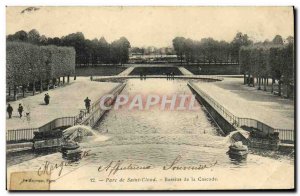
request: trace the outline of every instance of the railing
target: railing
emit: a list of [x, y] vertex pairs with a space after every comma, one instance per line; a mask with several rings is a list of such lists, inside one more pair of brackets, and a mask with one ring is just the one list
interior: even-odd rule
[[[81, 113], [75, 117], [75, 124], [81, 124], [93, 126], [97, 121], [98, 117], [99, 119], [105, 111], [106, 110], [101, 110], [100, 105], [101, 98], [100, 98], [94, 102], [90, 108], [90, 110], [88, 114], [87, 109], [83, 109], [79, 112]], [[110, 91], [106, 94], [112, 94], [114, 98], [112, 99], [114, 99], [119, 92], [123, 90], [123, 89], [126, 85], [126, 83], [121, 83], [123, 84], [120, 84], [115, 87]], [[108, 99], [103, 103], [106, 104], [110, 101], [114, 101], [110, 99]], [[95, 119], [96, 117], [96, 121]]]
[[42, 132], [54, 129], [58, 127], [68, 126], [72, 126], [76, 124], [76, 116], [72, 116], [74, 117], [64, 117], [58, 118], [46, 124], [39, 128], [39, 132]]
[[[104, 111], [100, 111], [100, 104], [101, 98], [99, 99], [93, 103], [90, 109], [90, 114], [89, 112], [88, 114], [86, 109], [81, 110], [80, 114], [76, 116], [67, 117], [63, 117], [55, 119], [48, 123], [38, 128], [17, 129], [11, 130], [7, 130], [6, 133], [6, 139], [7, 143], [27, 142], [32, 140], [34, 136], [34, 132], [42, 132], [52, 130], [61, 127], [68, 126], [72, 126], [78, 124], [85, 124], [89, 125], [91, 122], [92, 126], [96, 123], [97, 119], [95, 118], [99, 118], [102, 115]], [[126, 83], [122, 83], [113, 88], [108, 94], [112, 94], [115, 96], [114, 97], [125, 87]], [[107, 101], [106, 99], [105, 105], [108, 101], [112, 101], [108, 99]], [[91, 120], [92, 118], [93, 122]]]
[[19, 129], [9, 130], [6, 131], [6, 139], [7, 143], [24, 142], [28, 141], [27, 142], [32, 140], [34, 136], [34, 132], [42, 132], [52, 130], [61, 127], [67, 126], [71, 126], [75, 125], [76, 119], [76, 117], [62, 117], [53, 120], [50, 122], [38, 128]]
[[266, 124], [254, 119], [248, 118], [237, 118], [238, 122], [237, 124], [239, 127], [252, 128], [254, 129], [262, 132], [266, 135], [274, 133], [274, 128], [273, 128]]
[[[87, 125], [87, 124], [93, 127], [97, 122], [99, 119], [107, 110], [105, 110], [101, 109], [100, 104], [101, 98], [100, 98], [91, 106], [90, 111], [90, 115], [88, 115], [88, 117], [81, 122], [79, 123], [82, 124]], [[104, 105], [111, 105], [115, 99], [118, 94], [123, 90], [126, 85], [126, 83], [124, 83], [122, 84], [117, 86], [111, 90], [108, 94], [114, 95], [113, 96], [113, 98], [106, 99], [104, 103]]]
[[[174, 77], [172, 78], [179, 79], [204, 79], [216, 81], [222, 81], [224, 78], [220, 76], [210, 75], [174, 75]], [[118, 76], [93, 76], [93, 81], [100, 81], [110, 79], [128, 79], [141, 78], [141, 76], [137, 75], [132, 75], [122, 76], [116, 75]], [[146, 76], [142, 78], [167, 78], [167, 76], [165, 75], [146, 75]]]
[[6, 133], [6, 141], [9, 143], [17, 141], [21, 142], [30, 141], [34, 136], [34, 132], [36, 132], [40, 129], [36, 128], [29, 128], [27, 129], [22, 129], [12, 130], [8, 130]]
[[234, 115], [228, 110], [217, 102], [207, 94], [198, 88], [193, 82], [189, 81], [188, 84], [191, 88], [195, 91], [212, 107], [226, 120], [231, 124], [236, 127], [240, 127], [246, 129], [250, 129], [262, 132], [266, 135], [276, 132], [280, 133], [279, 134], [279, 139], [284, 143], [294, 143], [294, 130], [282, 129], [276, 129], [264, 123], [254, 119], [248, 118], [241, 118]]
[[288, 129], [274, 129], [274, 132], [278, 132], [279, 134], [279, 138], [281, 138], [282, 142], [285, 143], [289, 143], [294, 144], [294, 130]]

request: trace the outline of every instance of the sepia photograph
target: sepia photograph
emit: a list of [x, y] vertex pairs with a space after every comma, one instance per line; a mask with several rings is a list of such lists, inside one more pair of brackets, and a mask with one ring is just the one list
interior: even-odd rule
[[296, 139], [296, 102], [295, 23], [295, 8], [291, 6], [50, 6], [7, 6], [5, 10], [6, 22], [5, 64], [6, 74], [5, 80], [6, 110], [5, 126], [6, 176], [6, 191], [179, 191], [196, 190], [200, 191], [275, 190], [294, 191], [296, 186], [296, 151], [295, 147]]

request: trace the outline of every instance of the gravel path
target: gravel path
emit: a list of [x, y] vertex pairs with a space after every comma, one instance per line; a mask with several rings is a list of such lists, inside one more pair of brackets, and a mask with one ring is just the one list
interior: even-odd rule
[[243, 78], [224, 78], [224, 81], [220, 82], [213, 82], [209, 83], [197, 82], [198, 87], [203, 90], [214, 99], [235, 115], [239, 117], [252, 118], [263, 122], [275, 128], [288, 129], [294, 129], [294, 101], [292, 100], [286, 99], [273, 95], [269, 92], [262, 91], [258, 91], [257, 88], [249, 87], [247, 85], [243, 85]]
[[[36, 128], [41, 126], [59, 117], [72, 116], [79, 114], [80, 110], [85, 108], [84, 99], [88, 96], [92, 102], [100, 98], [104, 94], [110, 90], [117, 85], [117, 83], [99, 82], [90, 81], [89, 77], [77, 77], [77, 81], [72, 81], [69, 85], [51, 90], [34, 96], [30, 96], [26, 98], [16, 101], [10, 103], [14, 109], [12, 119], [8, 119], [8, 114], [6, 114], [6, 129], [8, 130], [12, 129], [29, 128]], [[20, 119], [17, 109], [20, 102], [24, 108], [23, 117]], [[44, 101], [44, 94], [47, 93], [50, 95], [50, 104], [45, 106]], [[25, 115], [26, 111], [30, 113], [30, 117], [26, 117]]]

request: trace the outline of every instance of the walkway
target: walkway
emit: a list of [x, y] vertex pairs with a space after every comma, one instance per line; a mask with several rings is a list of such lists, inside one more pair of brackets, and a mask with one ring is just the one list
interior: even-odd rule
[[[127, 76], [132, 72], [135, 67], [159, 67], [156, 65], [148, 65], [144, 66], [136, 65], [137, 66], [133, 66], [129, 67], [125, 70], [119, 74], [117, 75], [120, 76]], [[192, 73], [185, 68], [183, 67], [178, 67], [178, 68], [184, 76], [185, 75], [193, 75], [193, 73]]]
[[127, 76], [128, 75], [133, 71], [134, 67], [128, 67], [128, 68], [124, 70], [124, 71], [117, 75], [120, 76]]
[[200, 82], [195, 82], [200, 89], [204, 91], [219, 103], [235, 115], [239, 117], [252, 118], [260, 121], [274, 128], [283, 129], [294, 129], [294, 101], [285, 99], [279, 97], [263, 91], [259, 91], [254, 88], [243, 85], [243, 78], [223, 78], [225, 79], [221, 82], [206, 83]]
[[184, 75], [194, 75], [194, 74], [185, 68], [183, 67], [178, 67], [178, 68], [182, 73]]
[[[202, 79], [214, 80], [219, 80], [219, 81], [223, 80], [223, 77], [211, 75], [174, 75], [173, 78], [176, 79]], [[138, 75], [134, 75], [122, 76], [119, 75], [115, 76], [95, 76], [94, 75], [93, 80], [98, 80], [102, 81], [117, 79], [132, 79], [136, 78], [138, 79], [141, 77]], [[169, 78], [165, 75], [147, 75], [146, 78]]]
[[[6, 118], [6, 130], [25, 128], [36, 128], [41, 126], [55, 119], [60, 117], [73, 116], [79, 114], [80, 109], [84, 109], [84, 99], [88, 96], [92, 102], [100, 98], [104, 94], [110, 90], [118, 84], [116, 83], [106, 83], [94, 82], [90, 81], [89, 77], [77, 77], [77, 81], [72, 81], [70, 85], [61, 88], [57, 88], [53, 90], [48, 91], [50, 97], [50, 105], [44, 105], [44, 95], [46, 91], [44, 93], [33, 96], [28, 97], [18, 101], [10, 102], [14, 110], [12, 119], [8, 119], [8, 115]], [[23, 113], [25, 117], [25, 112], [30, 112], [30, 118], [24, 117], [21, 120], [18, 115], [17, 108], [19, 103], [23, 105], [24, 109]]]

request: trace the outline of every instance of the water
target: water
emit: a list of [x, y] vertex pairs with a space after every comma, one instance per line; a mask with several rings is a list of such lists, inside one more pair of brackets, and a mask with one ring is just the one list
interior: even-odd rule
[[[116, 111], [112, 110], [107, 113], [105, 117], [94, 130], [94, 136], [88, 138], [81, 145], [83, 149], [92, 151], [93, 155], [90, 159], [90, 165], [106, 164], [113, 160], [130, 160], [137, 164], [162, 166], [173, 161], [177, 156], [181, 156], [184, 161], [185, 165], [194, 165], [211, 163], [217, 161], [217, 167], [234, 169], [241, 168], [251, 168], [260, 165], [278, 162], [291, 165], [293, 164], [293, 158], [286, 156], [279, 155], [273, 152], [264, 152], [263, 156], [258, 153], [250, 153], [246, 160], [239, 160], [231, 159], [226, 153], [230, 144], [230, 140], [226, 137], [221, 136], [204, 109], [196, 111], [162, 111], [157, 107], [149, 110], [140, 110], [128, 111], [126, 107]], [[133, 79], [128, 81], [127, 85], [122, 93], [131, 96], [138, 94], [146, 95], [150, 94], [171, 95], [175, 93], [180, 94], [191, 94], [190, 90], [187, 86], [187, 81], [181, 80], [149, 79], [145, 80]], [[55, 163], [63, 160], [58, 152], [57, 153], [52, 155], [48, 155], [47, 159], [51, 159]], [[45, 159], [36, 159], [31, 161], [30, 167], [37, 167], [41, 165]], [[18, 167], [28, 167], [30, 164], [25, 162], [18, 165]]]
[[109, 137], [98, 133], [100, 132], [98, 131], [93, 129], [89, 126], [81, 125], [75, 125], [63, 131], [63, 134], [65, 138], [68, 138], [68, 140], [77, 141], [76, 139], [78, 139], [79, 142], [84, 144], [85, 147], [85, 144], [83, 143], [100, 142], [105, 141], [109, 139]]
[[[235, 160], [230, 158], [226, 153], [230, 144], [228, 137], [222, 137], [218, 132], [217, 128], [209, 117], [204, 108], [198, 111], [162, 111], [159, 107], [145, 111], [128, 111], [126, 107], [117, 111], [111, 110], [101, 123], [95, 129], [104, 135], [110, 138], [104, 142], [91, 142], [84, 147], [91, 149], [94, 152], [98, 152], [93, 158], [98, 164], [99, 160], [106, 162], [112, 160], [131, 160], [136, 163], [147, 164], [163, 165], [174, 160], [179, 155], [183, 157], [185, 164], [191, 165], [200, 164], [217, 161], [220, 167], [236, 168], [259, 164], [261, 157], [253, 154], [248, 156], [247, 160]], [[151, 94], [171, 95], [175, 93], [180, 94], [190, 94], [190, 90], [187, 86], [186, 81], [180, 80], [149, 79], [145, 80], [131, 79], [122, 93], [131, 96], [138, 94], [146, 95]], [[286, 160], [286, 158], [278, 157], [275, 158]]]
[[89, 126], [81, 125], [77, 125], [70, 127], [63, 131], [63, 134], [65, 138], [72, 138], [72, 136], [76, 137], [78, 134], [82, 136], [93, 136], [98, 135], [98, 133], [90, 127]]

